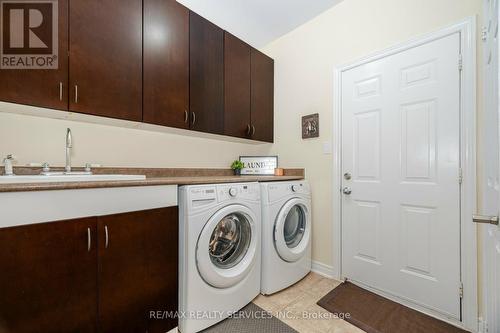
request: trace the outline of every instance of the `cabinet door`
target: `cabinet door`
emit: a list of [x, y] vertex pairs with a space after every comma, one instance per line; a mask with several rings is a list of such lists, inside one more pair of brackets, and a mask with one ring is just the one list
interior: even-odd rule
[[224, 134], [237, 137], [245, 138], [250, 137], [251, 133], [250, 102], [251, 76], [250, 72], [251, 66], [251, 47], [247, 44], [229, 33], [225, 32], [224, 53], [224, 67], [225, 65], [224, 76]]
[[224, 133], [224, 90], [224, 32], [220, 28], [193, 12], [190, 12], [190, 95], [191, 129], [199, 131], [220, 134]]
[[58, 69], [0, 69], [0, 100], [3, 101], [63, 110], [67, 110], [68, 106], [68, 0], [58, 0], [58, 40], [54, 42], [58, 43]]
[[252, 138], [256, 140], [268, 142], [273, 142], [274, 138], [274, 60], [265, 55], [257, 50], [252, 49], [251, 64], [251, 115], [252, 125], [254, 128]]
[[0, 265], [2, 269], [0, 276], [0, 332], [28, 333], [51, 332], [66, 333], [87, 333], [96, 332], [97, 300], [96, 267], [97, 262], [96, 239], [96, 220], [92, 218], [81, 219], [0, 229]]
[[189, 10], [174, 0], [144, 0], [144, 122], [179, 128], [189, 128], [189, 119], [188, 115], [189, 103]]
[[160, 320], [153, 322], [149, 319], [149, 311], [176, 311], [178, 295], [177, 286], [177, 278], [178, 248], [177, 244], [178, 232], [177, 207], [99, 217], [98, 223], [99, 242], [98, 271], [99, 295], [99, 332], [104, 333], [113, 332], [130, 332], [139, 333], [148, 331], [152, 333], [157, 331], [147, 328], [153, 326], [161, 332], [160, 328], [174, 328], [177, 324], [176, 320]]
[[[149, 314], [153, 311], [167, 312], [170, 311], [174, 312], [178, 310], [178, 240], [179, 236], [178, 207], [163, 208], [149, 212], [149, 218], [145, 221], [147, 229], [146, 240], [146, 277], [144, 286], [147, 302], [146, 312]], [[164, 333], [178, 326], [177, 318], [156, 318], [148, 315], [149, 320], [148, 327], [148, 333]]]
[[80, 0], [72, 0], [70, 7], [70, 100], [69, 106], [71, 111], [116, 118], [138, 121], [142, 121], [142, 0], [102, 0], [98, 1]]

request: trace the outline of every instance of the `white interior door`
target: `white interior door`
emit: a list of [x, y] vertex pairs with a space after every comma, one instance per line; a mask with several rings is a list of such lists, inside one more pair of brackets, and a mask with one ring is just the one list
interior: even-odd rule
[[[499, 189], [499, 99], [499, 44], [497, 36], [498, 32], [499, 11], [498, 0], [484, 0], [485, 18], [484, 53], [484, 89], [485, 93], [484, 100], [485, 110], [483, 119], [482, 130], [481, 164], [483, 170], [482, 189], [482, 201], [481, 214], [489, 216], [498, 216], [500, 200]], [[490, 332], [500, 332], [500, 230], [498, 226], [490, 225], [481, 226], [483, 230], [483, 242], [484, 250], [483, 267], [484, 277], [483, 292], [485, 304], [485, 318]]]
[[460, 35], [457, 33], [351, 69], [342, 73], [342, 169], [344, 174], [342, 208], [342, 274], [348, 279], [460, 320], [460, 82]]

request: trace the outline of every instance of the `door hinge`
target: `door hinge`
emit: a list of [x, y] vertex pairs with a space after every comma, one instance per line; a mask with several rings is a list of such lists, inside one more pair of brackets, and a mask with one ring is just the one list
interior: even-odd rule
[[462, 71], [463, 69], [463, 58], [462, 54], [459, 54], [459, 58], [458, 65], [459, 71]]
[[482, 41], [486, 41], [488, 36], [488, 31], [487, 27], [483, 27], [481, 33], [481, 37]]
[[463, 182], [463, 172], [462, 168], [459, 168], [459, 174], [458, 178], [459, 184], [462, 184]]
[[463, 284], [461, 281], [459, 289], [459, 296], [462, 300], [463, 299], [464, 293]]

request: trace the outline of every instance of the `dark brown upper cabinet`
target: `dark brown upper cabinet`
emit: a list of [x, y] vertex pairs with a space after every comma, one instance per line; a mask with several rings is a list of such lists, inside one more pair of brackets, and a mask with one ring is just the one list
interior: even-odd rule
[[173, 0], [58, 0], [58, 69], [0, 69], [0, 100], [9, 102], [70, 111], [93, 115], [134, 121], [268, 142], [273, 142], [274, 100], [274, 64], [273, 60], [217, 26]]
[[102, 0], [98, 1], [80, 0], [71, 0], [69, 13], [70, 25], [70, 63], [69, 67], [70, 79], [69, 107], [71, 111], [101, 116], [137, 121], [142, 121], [142, 0]]
[[251, 116], [251, 47], [247, 44], [229, 33], [225, 31], [224, 53], [224, 134], [231, 136], [243, 138], [250, 138], [252, 133]]
[[144, 87], [144, 122], [179, 128], [189, 128], [189, 10], [174, 0], [144, 0]]
[[191, 129], [199, 131], [220, 134], [224, 134], [224, 34], [223, 30], [197, 14], [190, 11], [190, 95]]
[[96, 218], [84, 218], [83, 219], [37, 224], [0, 229], [0, 263], [2, 270], [0, 277], [0, 331], [22, 333], [57, 332], [71, 332], [92, 333], [96, 332], [97, 310], [97, 239], [92, 236], [96, 234]]
[[252, 49], [251, 58], [251, 111], [252, 133], [252, 139], [272, 143], [274, 139], [274, 60], [256, 49]]
[[[56, 109], [67, 110], [68, 106], [68, 0], [58, 0], [58, 41], [52, 41], [52, 43], [58, 44], [58, 55], [57, 59], [58, 63], [57, 69], [0, 69], [0, 100], [3, 101]], [[5, 37], [3, 42], [8, 43]]]

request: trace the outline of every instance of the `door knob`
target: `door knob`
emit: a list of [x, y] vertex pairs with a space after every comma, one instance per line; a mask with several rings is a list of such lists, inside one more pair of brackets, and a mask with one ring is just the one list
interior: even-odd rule
[[352, 189], [349, 187], [344, 187], [342, 191], [344, 193], [342, 194], [349, 195], [352, 193]]

